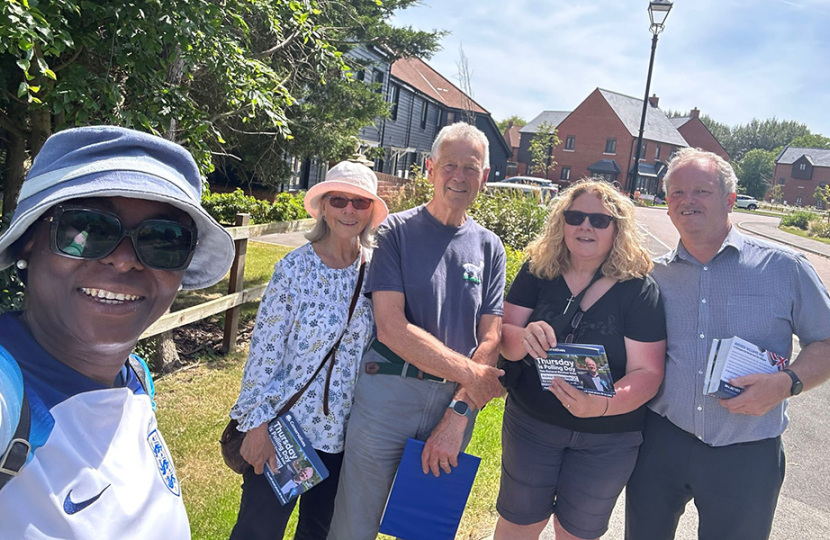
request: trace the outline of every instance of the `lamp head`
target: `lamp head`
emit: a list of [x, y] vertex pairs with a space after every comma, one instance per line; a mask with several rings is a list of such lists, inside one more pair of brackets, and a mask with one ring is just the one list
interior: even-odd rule
[[673, 2], [669, 0], [651, 0], [648, 10], [651, 22], [651, 26], [650, 29], [652, 33], [659, 34], [664, 28], [665, 21], [667, 18], [673, 6]]

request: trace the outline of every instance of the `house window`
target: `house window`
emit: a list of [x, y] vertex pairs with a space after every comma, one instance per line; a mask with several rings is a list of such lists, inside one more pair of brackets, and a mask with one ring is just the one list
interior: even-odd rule
[[660, 158], [661, 147], [658, 145], [657, 147], [656, 145], [655, 156], [655, 161], [658, 161]]
[[816, 200], [816, 205], [815, 205], [817, 209], [823, 209], [824, 205], [824, 201], [820, 200]]
[[783, 177], [782, 176], [779, 180], [779, 185], [785, 185], [786, 179]]
[[373, 79], [373, 82], [379, 84], [379, 86], [376, 90], [377, 93], [382, 93], [383, 87], [384, 77], [384, 73], [380, 71], [375, 71]]
[[358, 81], [364, 81], [365, 77], [365, 70], [362, 69], [357, 72], [357, 77], [356, 77]]
[[575, 136], [571, 135], [570, 135], [566, 137], [566, 139], [564, 149], [569, 151], [573, 151], [575, 147]]
[[640, 150], [640, 160], [646, 160], [647, 150], [647, 141], [642, 141], [642, 144]]
[[391, 112], [391, 120], [396, 122], [398, 112], [400, 96], [400, 87], [397, 85], [392, 85], [391, 98], [392, 105]]
[[560, 177], [561, 180], [566, 180], [566, 181], [570, 179], [570, 175], [571, 169], [570, 167], [562, 167]]
[[806, 165], [805, 163], [801, 163], [800, 165], [799, 163], [799, 168], [801, 171], [805, 171], [806, 169]]
[[803, 202], [803, 200], [801, 196], [797, 196], [799, 197], [796, 197], [796, 202], [794, 203], [798, 206], [802, 206]]
[[428, 117], [429, 103], [424, 99], [421, 117], [420, 124], [421, 129], [426, 129], [427, 121]]
[[609, 154], [615, 154], [616, 152], [616, 142], [617, 142], [616, 138], [608, 138], [606, 141], [605, 149], [604, 153]]

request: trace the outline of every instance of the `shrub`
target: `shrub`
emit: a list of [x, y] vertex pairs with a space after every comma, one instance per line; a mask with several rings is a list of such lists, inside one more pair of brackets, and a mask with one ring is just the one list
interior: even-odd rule
[[521, 267], [526, 259], [526, 255], [523, 251], [515, 249], [509, 246], [505, 245], [506, 257], [506, 271], [505, 294], [506, 294]]
[[231, 193], [214, 193], [206, 192], [202, 198], [202, 205], [208, 212], [212, 216], [223, 225], [232, 226], [237, 213], [250, 213], [252, 224], [259, 224], [277, 221], [288, 221], [309, 217], [303, 206], [304, 193], [292, 194], [283, 192], [278, 194], [274, 203], [258, 199], [252, 196], [245, 195], [241, 188]]
[[809, 234], [820, 238], [830, 239], [830, 223], [826, 222], [819, 221], [811, 222]]
[[418, 167], [413, 167], [409, 181], [388, 201], [389, 212], [392, 213], [403, 211], [426, 203], [433, 198], [433, 187]]
[[524, 249], [530, 241], [534, 239], [543, 228], [549, 212], [548, 208], [537, 204], [535, 199], [521, 194], [503, 191], [487, 190], [479, 195], [469, 209], [469, 213], [476, 222], [497, 234], [502, 240], [504, 244], [518, 250]]
[[795, 227], [803, 230], [807, 230], [810, 222], [816, 220], [817, 216], [811, 212], [803, 211], [797, 211], [790, 215], [781, 218], [781, 226]]

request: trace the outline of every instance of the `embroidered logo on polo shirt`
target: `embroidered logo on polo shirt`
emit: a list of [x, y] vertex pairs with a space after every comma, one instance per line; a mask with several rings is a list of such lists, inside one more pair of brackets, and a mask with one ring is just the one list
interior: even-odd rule
[[67, 494], [63, 503], [63, 509], [68, 515], [72, 515], [83, 510], [98, 500], [111, 485], [109, 483], [99, 494], [80, 502], [76, 502], [72, 501], [71, 496], [73, 490], [70, 490]]
[[484, 262], [480, 261], [478, 265], [470, 263], [464, 263], [462, 266], [464, 271], [463, 275], [463, 279], [472, 283], [481, 284], [482, 280], [484, 266]]
[[181, 495], [179, 483], [173, 464], [168, 451], [161, 436], [157, 430], [153, 429], [148, 436], [147, 440], [156, 460], [157, 466], [165, 485], [174, 495], [179, 496]]

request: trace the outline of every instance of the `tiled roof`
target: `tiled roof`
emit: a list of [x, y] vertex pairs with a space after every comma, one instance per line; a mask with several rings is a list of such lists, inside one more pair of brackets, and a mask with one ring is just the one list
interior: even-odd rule
[[620, 173], [621, 169], [614, 160], [610, 159], [603, 159], [589, 166], [587, 169], [593, 173]]
[[676, 129], [678, 129], [684, 125], [690, 120], [691, 120], [691, 117], [672, 117], [674, 118], [669, 118], [669, 120]]
[[[644, 139], [671, 144], [683, 147], [689, 146], [683, 137], [660, 109], [649, 105], [647, 109], [646, 120], [644, 131]], [[633, 137], [638, 137], [643, 104], [642, 100], [607, 90], [598, 89]]]
[[787, 146], [776, 161], [777, 164], [792, 164], [800, 158], [806, 155], [813, 165], [819, 167], [830, 167], [830, 149], [805, 148], [793, 147]]
[[520, 143], [520, 126], [513, 125], [506, 131], [505, 135], [505, 139], [508, 144], [511, 148], [518, 147]]
[[520, 133], [536, 133], [540, 125], [545, 122], [549, 123], [556, 127], [569, 115], [571, 111], [544, 111], [520, 129]]
[[393, 76], [413, 87], [425, 95], [451, 108], [466, 110], [471, 109], [477, 113], [488, 114], [490, 113], [464, 93], [448, 80], [420, 59], [414, 58], [401, 58], [392, 64], [391, 72]]

